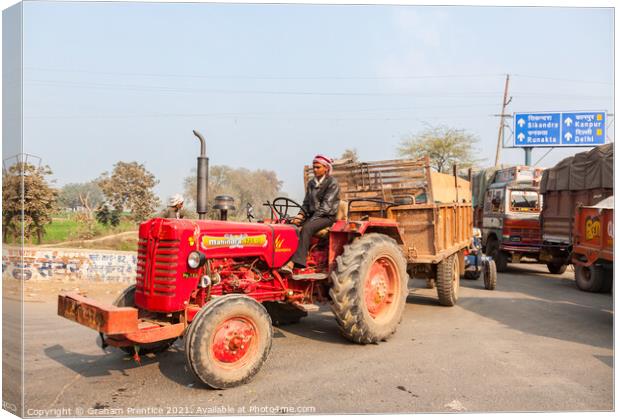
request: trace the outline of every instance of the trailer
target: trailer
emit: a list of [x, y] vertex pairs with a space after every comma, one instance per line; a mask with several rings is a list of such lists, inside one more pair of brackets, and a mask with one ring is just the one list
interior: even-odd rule
[[[334, 163], [332, 174], [338, 180], [341, 190], [341, 199], [347, 202], [348, 220], [352, 222], [385, 219], [395, 220], [403, 241], [402, 248], [407, 260], [407, 271], [411, 277], [426, 279], [435, 283], [440, 304], [446, 306], [453, 306], [458, 298], [460, 277], [464, 272], [464, 254], [472, 239], [473, 229], [472, 195], [470, 182], [457, 176], [455, 167], [452, 175], [432, 171], [427, 157], [419, 160], [391, 160], [368, 162], [345, 161]], [[311, 167], [307, 166], [304, 171], [306, 184], [311, 172]]]

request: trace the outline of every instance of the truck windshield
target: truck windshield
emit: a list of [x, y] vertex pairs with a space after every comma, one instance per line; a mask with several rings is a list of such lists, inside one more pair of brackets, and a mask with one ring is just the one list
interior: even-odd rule
[[527, 212], [536, 212], [540, 211], [539, 198], [539, 194], [534, 191], [524, 191], [512, 190], [510, 196], [510, 211]]

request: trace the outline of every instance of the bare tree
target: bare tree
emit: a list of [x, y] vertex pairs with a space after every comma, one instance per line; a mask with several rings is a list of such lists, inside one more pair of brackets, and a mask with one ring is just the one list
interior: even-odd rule
[[88, 218], [93, 218], [93, 212], [104, 200], [104, 196], [102, 191], [96, 181], [91, 181], [84, 183], [71, 183], [67, 184], [61, 188], [58, 199], [59, 205], [67, 208], [76, 209], [80, 207], [85, 208]]
[[424, 130], [402, 141], [397, 153], [401, 156], [412, 158], [421, 158], [429, 155], [431, 166], [439, 172], [448, 172], [455, 163], [462, 168], [470, 167], [476, 164], [479, 160], [473, 157], [475, 151], [472, 147], [478, 142], [478, 138], [472, 134], [468, 133], [464, 130], [443, 126], [427, 126]]
[[[244, 209], [248, 203], [255, 207], [255, 214], [260, 217], [268, 216], [268, 209], [261, 206], [265, 201], [272, 200], [279, 195], [283, 195], [280, 190], [282, 185], [275, 172], [264, 170], [251, 170], [244, 168], [233, 168], [226, 166], [212, 166], [209, 170], [208, 196], [211, 202], [216, 195], [229, 195], [234, 198], [237, 209], [236, 214], [228, 214], [234, 219], [245, 219]], [[195, 169], [192, 169], [192, 174], [184, 179], [185, 198], [190, 201], [195, 202], [196, 192], [196, 180]], [[210, 210], [209, 217], [213, 218], [217, 217], [217, 211]]]

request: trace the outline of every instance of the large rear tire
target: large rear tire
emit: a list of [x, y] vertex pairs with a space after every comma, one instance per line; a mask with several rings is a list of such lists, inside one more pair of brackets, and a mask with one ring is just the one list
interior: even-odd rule
[[[139, 346], [138, 355], [144, 355], [150, 353], [157, 354], [166, 351], [176, 340], [176, 338], [166, 340], [147, 344], [143, 344]], [[137, 308], [135, 304], [135, 292], [136, 288], [135, 284], [125, 289], [114, 301], [112, 305], [119, 307], [132, 307]], [[133, 346], [129, 346], [127, 347], [119, 347], [122, 351], [130, 355], [135, 355], [135, 350]], [[143, 310], [138, 308], [139, 312], [138, 318], [142, 317]]]
[[577, 288], [583, 291], [590, 292], [600, 292], [604, 284], [604, 271], [602, 267], [592, 264], [594, 265], [586, 266], [575, 265], [575, 280]]
[[266, 309], [252, 298], [238, 294], [230, 294], [216, 299], [203, 307], [194, 318], [185, 338], [185, 356], [188, 367], [197, 380], [215, 389], [231, 388], [249, 382], [258, 372], [266, 360], [271, 348], [273, 332], [270, 319]]
[[548, 263], [546, 264], [548, 268], [548, 269], [551, 274], [562, 274], [566, 271], [567, 267], [567, 265], [566, 264], [558, 263]]
[[337, 257], [337, 267], [331, 273], [332, 288], [330, 294], [332, 300], [331, 307], [344, 337], [354, 342], [363, 344], [374, 343], [385, 340], [395, 332], [402, 317], [408, 292], [407, 287], [408, 278], [406, 270], [406, 259], [400, 247], [395, 240], [383, 234], [369, 233], [355, 240], [344, 248], [343, 254]]
[[460, 287], [459, 262], [458, 253], [449, 256], [440, 262], [437, 268], [437, 293], [440, 304], [444, 306], [454, 306], [458, 299]]

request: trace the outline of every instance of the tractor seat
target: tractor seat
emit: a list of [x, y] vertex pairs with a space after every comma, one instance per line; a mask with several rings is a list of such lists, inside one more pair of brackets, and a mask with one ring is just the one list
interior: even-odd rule
[[[348, 203], [344, 200], [340, 200], [337, 212], [336, 221], [342, 220], [346, 220], [347, 218]], [[330, 226], [318, 231], [313, 236], [320, 239], [327, 237], [330, 231]]]

